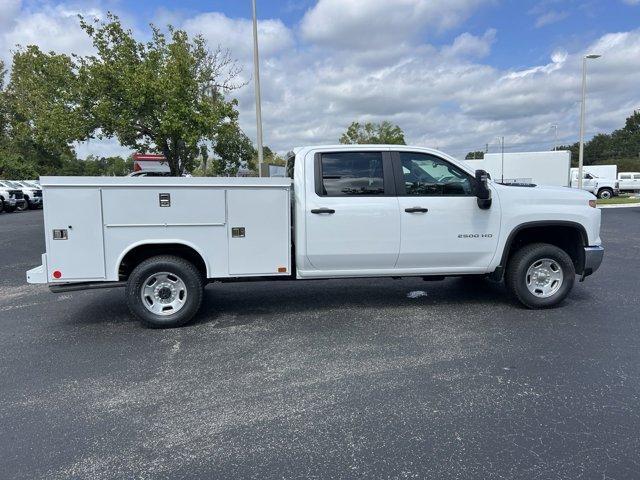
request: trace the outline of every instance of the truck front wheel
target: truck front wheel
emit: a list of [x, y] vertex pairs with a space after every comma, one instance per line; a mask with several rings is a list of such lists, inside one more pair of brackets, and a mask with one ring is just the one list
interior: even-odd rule
[[609, 199], [613, 197], [613, 190], [608, 188], [603, 188], [598, 191], [597, 196], [598, 198], [603, 199]]
[[538, 243], [525, 246], [516, 252], [509, 261], [505, 275], [505, 283], [509, 291], [525, 306], [533, 309], [554, 307], [565, 299], [573, 287], [575, 279], [575, 269], [572, 259], [565, 251], [551, 244]]
[[183, 326], [191, 320], [199, 310], [202, 301], [204, 284], [202, 275], [193, 264], [179, 257], [165, 255], [150, 258], [140, 263], [133, 271], [128, 279], [126, 296], [129, 309], [146, 326], [152, 328], [171, 328]]

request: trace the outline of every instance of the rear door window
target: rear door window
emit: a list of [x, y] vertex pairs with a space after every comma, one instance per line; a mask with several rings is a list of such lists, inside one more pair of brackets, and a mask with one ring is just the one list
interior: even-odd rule
[[368, 152], [345, 152], [325, 153], [321, 154], [319, 164], [320, 182], [318, 196], [358, 196], [383, 195], [385, 191], [383, 160], [383, 152], [366, 151]]

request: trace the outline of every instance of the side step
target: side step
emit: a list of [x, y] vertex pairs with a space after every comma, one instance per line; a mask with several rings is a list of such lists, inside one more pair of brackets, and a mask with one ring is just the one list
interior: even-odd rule
[[111, 282], [86, 282], [78, 283], [56, 284], [50, 284], [49, 287], [50, 291], [54, 293], [60, 293], [85, 290], [94, 290], [125, 287], [127, 282], [119, 282], [113, 281]]

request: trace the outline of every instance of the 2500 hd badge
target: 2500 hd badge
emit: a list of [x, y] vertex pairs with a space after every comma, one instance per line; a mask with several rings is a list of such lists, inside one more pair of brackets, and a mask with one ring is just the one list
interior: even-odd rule
[[492, 238], [494, 234], [460, 234], [459, 233], [458, 238], [462, 239], [477, 238]]

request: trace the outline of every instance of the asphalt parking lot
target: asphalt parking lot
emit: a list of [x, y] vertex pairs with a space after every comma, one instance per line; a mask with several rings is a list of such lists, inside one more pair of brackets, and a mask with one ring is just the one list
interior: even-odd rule
[[532, 312], [507, 299], [501, 285], [450, 280], [426, 283], [419, 279], [286, 282], [209, 285], [198, 322], [180, 330], [147, 331], [129, 317], [121, 289], [53, 295], [45, 287], [25, 285], [24, 271], [39, 264], [44, 245], [41, 211], [0, 215], [0, 479], [61, 478], [385, 478], [632, 479], [640, 476], [640, 208], [603, 211], [603, 237], [607, 251], [601, 271], [577, 287], [560, 309]]

